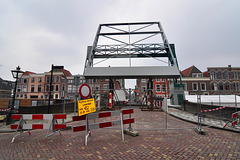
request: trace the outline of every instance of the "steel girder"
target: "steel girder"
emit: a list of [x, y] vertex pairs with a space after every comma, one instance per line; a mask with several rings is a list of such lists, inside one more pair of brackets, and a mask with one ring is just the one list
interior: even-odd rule
[[[178, 78], [180, 75], [177, 62], [176, 60], [176, 56], [173, 44], [171, 46], [167, 39], [163, 29], [160, 22], [142, 22], [138, 23], [123, 23], [101, 24], [99, 25], [94, 41], [93, 45], [88, 47], [88, 51], [86, 60], [85, 65], [84, 76], [87, 78], [114, 78], [118, 77], [127, 78], [140, 78], [140, 76], [147, 77], [152, 77], [167, 78]], [[122, 69], [122, 73], [119, 72], [119, 67], [103, 68], [102, 66], [100, 70], [99, 67], [94, 67], [93, 60], [99, 58], [105, 59], [116, 58], [151, 58], [153, 57], [167, 57], [169, 61], [169, 66], [160, 66], [156, 67], [161, 72], [153, 72], [153, 68], [145, 67], [141, 68], [129, 66], [129, 67]], [[100, 44], [100, 39], [103, 38], [111, 40], [119, 44]], [[157, 36], [159, 34], [161, 38], [156, 42], [150, 43], [140, 43], [150, 39]], [[136, 35], [142, 37], [130, 43], [131, 38]], [[135, 75], [130, 76], [127, 72], [131, 70], [131, 73], [138, 73], [139, 76]], [[122, 35], [128, 37], [127, 39], [121, 39]], [[105, 33], [106, 28], [111, 31]], [[150, 26], [154, 29], [149, 30]], [[140, 73], [142, 69], [143, 74]], [[108, 72], [104, 72], [105, 69]], [[129, 28], [134, 28], [132, 30]]]

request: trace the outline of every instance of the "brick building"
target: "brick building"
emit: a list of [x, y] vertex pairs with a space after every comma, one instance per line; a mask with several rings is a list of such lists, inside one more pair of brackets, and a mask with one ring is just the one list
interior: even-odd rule
[[[169, 90], [168, 81], [164, 79], [153, 79], [153, 93], [154, 97], [163, 98], [165, 95], [165, 93], [168, 98], [169, 96]], [[134, 91], [135, 93], [136, 102], [141, 102], [144, 96], [148, 96], [148, 92], [147, 91], [149, 87], [148, 86], [149, 79], [137, 79], [136, 82], [136, 86]]]
[[[26, 71], [23, 75], [21, 79], [19, 79], [17, 90], [16, 98], [19, 99], [48, 99], [49, 97], [50, 88], [51, 72], [39, 73], [37, 73]], [[66, 81], [67, 77], [72, 76], [70, 72], [64, 69], [57, 69], [53, 71], [52, 83], [52, 87], [51, 94], [53, 99], [59, 99], [62, 97], [63, 93], [62, 91], [63, 87], [66, 83]]]
[[0, 99], [3, 98], [11, 98], [12, 91], [15, 85], [16, 84], [12, 81], [2, 80], [4, 79], [0, 78]]
[[190, 67], [182, 71], [181, 70], [182, 78], [182, 83], [184, 88], [185, 94], [192, 95], [196, 95], [198, 91], [200, 91], [205, 95], [209, 95], [210, 93], [211, 88], [210, 85], [210, 78], [208, 72], [201, 72], [198, 68], [193, 65], [193, 66]]
[[229, 67], [208, 67], [208, 72], [210, 76], [211, 94], [224, 94], [228, 95], [231, 94], [235, 94], [240, 95], [240, 67], [233, 67], [230, 65], [227, 66]]

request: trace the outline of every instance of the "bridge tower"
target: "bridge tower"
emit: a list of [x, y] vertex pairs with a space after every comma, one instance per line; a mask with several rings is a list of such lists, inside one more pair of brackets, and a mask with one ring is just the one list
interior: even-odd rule
[[[170, 95], [171, 95], [173, 104], [179, 104], [181, 100], [181, 93], [183, 96], [183, 91], [179, 92], [182, 85], [177, 84], [177, 79], [181, 77], [178, 65], [174, 44], [170, 44], [168, 41], [162, 26], [160, 22], [141, 22], [137, 23], [122, 23], [100, 24], [99, 26], [92, 46], [88, 46], [87, 54], [85, 63], [84, 76], [87, 79], [115, 79], [120, 78], [124, 79], [145, 78], [152, 80], [153, 78], [172, 79]], [[127, 66], [101, 66], [100, 63], [113, 59], [119, 59], [120, 64], [123, 60], [127, 60]], [[151, 59], [151, 63], [144, 63], [136, 65], [136, 59], [142, 59], [147, 60]]]

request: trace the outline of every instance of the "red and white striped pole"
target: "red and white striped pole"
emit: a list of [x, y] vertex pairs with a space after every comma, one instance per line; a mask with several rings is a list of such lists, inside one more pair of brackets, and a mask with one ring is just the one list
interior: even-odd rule
[[109, 95], [109, 108], [112, 108], [112, 94], [110, 90]]

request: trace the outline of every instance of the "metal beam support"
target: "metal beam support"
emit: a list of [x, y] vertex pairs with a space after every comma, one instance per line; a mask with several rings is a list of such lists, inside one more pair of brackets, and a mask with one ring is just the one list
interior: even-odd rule
[[[180, 73], [176, 61], [176, 57], [171, 48], [160, 22], [138, 22], [136, 23], [124, 23], [102, 24], [99, 25], [94, 41], [93, 46], [88, 48], [88, 52], [86, 60], [84, 74], [85, 78], [126, 78], [124, 79], [133, 78], [138, 78], [142, 77], [151, 78], [180, 78]], [[135, 67], [131, 65], [131, 58], [151, 58], [164, 62], [160, 59], [163, 57], [167, 57], [170, 63], [168, 66], [144, 67]], [[96, 58], [100, 59], [123, 58], [129, 58], [129, 67], [94, 67], [95, 64], [101, 63], [106, 60], [95, 63], [93, 62]], [[121, 43], [116, 45], [111, 44], [101, 45], [103, 43], [99, 43], [100, 37], [110, 39], [116, 42]], [[158, 41], [151, 43], [152, 39], [158, 39], [154, 35], [159, 35], [163, 38]], [[128, 36], [128, 39], [124, 40], [119, 38], [119, 36], [124, 38]], [[107, 31], [110, 30], [109, 32], [103, 32], [104, 28], [107, 28]], [[150, 42], [149, 44], [143, 43], [145, 40]], [[139, 44], [140, 41], [144, 44]], [[135, 38], [134, 40], [132, 36]]]

